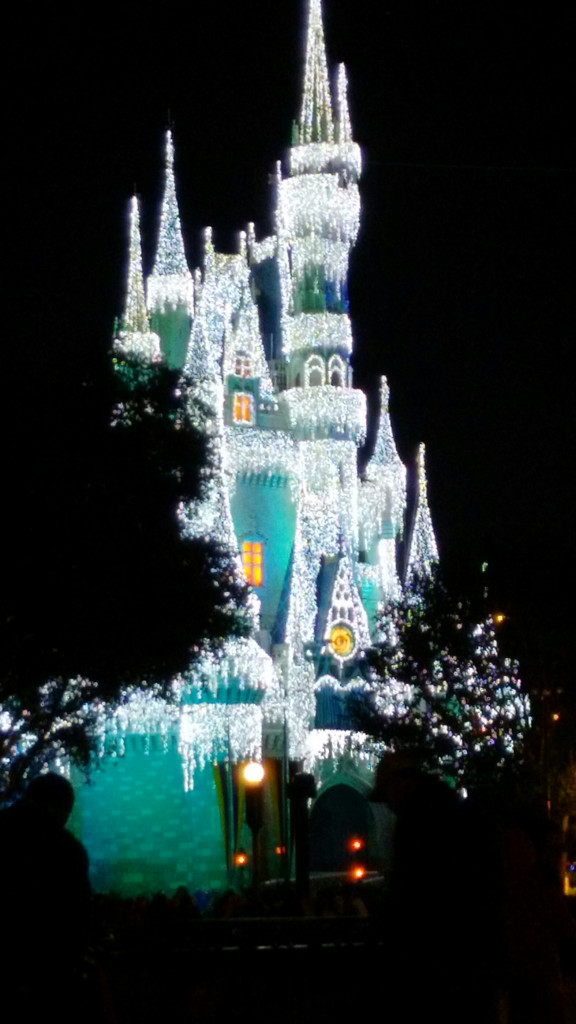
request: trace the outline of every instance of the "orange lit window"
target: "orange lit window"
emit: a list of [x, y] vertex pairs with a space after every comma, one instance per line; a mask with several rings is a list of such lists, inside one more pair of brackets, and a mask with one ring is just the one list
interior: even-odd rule
[[234, 393], [233, 410], [233, 421], [237, 423], [251, 423], [253, 420], [253, 399], [251, 395], [239, 392]]
[[246, 579], [248, 583], [255, 587], [262, 586], [263, 580], [263, 546], [261, 542], [244, 541], [242, 547], [242, 560]]

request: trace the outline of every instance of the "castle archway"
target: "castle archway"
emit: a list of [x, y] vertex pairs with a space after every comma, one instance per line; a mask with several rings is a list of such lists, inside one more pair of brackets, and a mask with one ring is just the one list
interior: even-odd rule
[[327, 788], [317, 799], [312, 807], [310, 819], [310, 866], [312, 871], [344, 871], [348, 870], [354, 858], [349, 846], [351, 838], [358, 837], [364, 841], [365, 847], [356, 859], [367, 868], [372, 868], [377, 858], [375, 821], [372, 806], [364, 794], [352, 786], [344, 783], [338, 783]]

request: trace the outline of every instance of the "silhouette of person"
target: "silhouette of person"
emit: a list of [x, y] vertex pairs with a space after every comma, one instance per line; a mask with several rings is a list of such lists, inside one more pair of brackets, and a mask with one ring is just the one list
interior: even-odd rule
[[65, 1009], [71, 997], [76, 998], [88, 938], [91, 891], [88, 876], [88, 858], [84, 847], [65, 827], [74, 803], [74, 792], [70, 783], [60, 775], [47, 773], [32, 780], [21, 800], [0, 812], [0, 902], [4, 935], [7, 941], [6, 955], [3, 960], [8, 991], [31, 1011], [51, 1007], [57, 1009], [60, 1019], [67, 1019]]
[[479, 850], [475, 848], [474, 835], [461, 800], [455, 790], [439, 778], [423, 771], [414, 757], [406, 753], [388, 753], [382, 758], [377, 769], [372, 800], [385, 803], [395, 814], [392, 868], [383, 914], [389, 976], [393, 981], [398, 1004], [406, 1020], [440, 1016], [443, 1022], [461, 1020], [465, 1009], [465, 1020], [484, 1024], [497, 1020], [497, 991], [492, 960], [496, 953], [493, 945], [486, 945], [481, 932], [491, 915], [491, 886], [485, 871], [480, 877], [477, 869]]

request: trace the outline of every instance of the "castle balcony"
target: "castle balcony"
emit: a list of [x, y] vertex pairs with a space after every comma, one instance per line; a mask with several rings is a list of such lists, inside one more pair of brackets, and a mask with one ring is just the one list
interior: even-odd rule
[[349, 388], [335, 387], [331, 385], [321, 385], [307, 388], [292, 388], [279, 395], [279, 402], [285, 405], [288, 412], [290, 427], [300, 439], [315, 440], [326, 439], [354, 441], [358, 445], [362, 444], [366, 434], [366, 398], [363, 392]]
[[342, 143], [310, 143], [292, 147], [289, 154], [290, 164], [290, 174], [294, 176], [305, 174], [327, 174], [338, 175], [346, 180], [356, 181], [360, 177], [361, 171], [361, 154], [360, 147], [352, 141]]
[[283, 332], [283, 352], [288, 357], [297, 352], [306, 350], [319, 349], [330, 352], [335, 351], [347, 355], [351, 355], [353, 342], [351, 323], [349, 318], [346, 314], [322, 312], [320, 313], [303, 313], [296, 316], [285, 317], [282, 324]]
[[280, 183], [278, 201], [278, 221], [283, 234], [288, 239], [316, 235], [335, 240], [343, 240], [353, 244], [358, 234], [360, 211], [360, 196], [356, 184], [342, 189], [334, 175], [320, 174], [287, 179]]
[[183, 708], [191, 708], [189, 706], [222, 704], [229, 705], [259, 705], [268, 691], [275, 689], [276, 680], [272, 659], [253, 638], [229, 640], [225, 645], [223, 654], [207, 654], [196, 669], [184, 674], [181, 680], [180, 702]]

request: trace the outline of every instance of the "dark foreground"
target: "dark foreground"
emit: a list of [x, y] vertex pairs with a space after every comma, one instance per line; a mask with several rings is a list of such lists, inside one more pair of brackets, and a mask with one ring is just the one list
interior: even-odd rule
[[372, 968], [381, 960], [379, 929], [369, 920], [328, 919], [257, 919], [228, 922], [206, 921], [199, 923], [197, 935], [189, 934], [186, 948], [140, 948], [114, 952], [106, 958], [105, 967], [109, 1002], [119, 1024], [145, 1024], [160, 1021], [189, 1022], [235, 1021], [256, 1024], [267, 1022], [355, 1021], [369, 1010], [369, 992], [380, 987]]
[[[445, 1024], [572, 1024], [576, 1019], [569, 1007], [576, 1007], [573, 991], [557, 1013], [538, 1005], [538, 992], [527, 1000], [517, 990], [513, 1001], [518, 1011], [511, 1010], [508, 998], [491, 995], [490, 980], [474, 972], [464, 982], [453, 970], [458, 937], [454, 935], [454, 948], [441, 951], [421, 948], [418, 938], [400, 953], [380, 914], [358, 916], [362, 903], [353, 916], [349, 906], [329, 907], [326, 916], [191, 919], [185, 915], [181, 922], [150, 913], [139, 927], [118, 928], [104, 947], [90, 983], [89, 1011], [75, 1018], [86, 1024], [157, 1024], [206, 1024], [223, 1021], [251, 1024], [342, 1024], [352, 1024], [372, 1016], [390, 1024], [418, 1024], [433, 1017]], [[568, 901], [573, 914], [576, 901]]]

